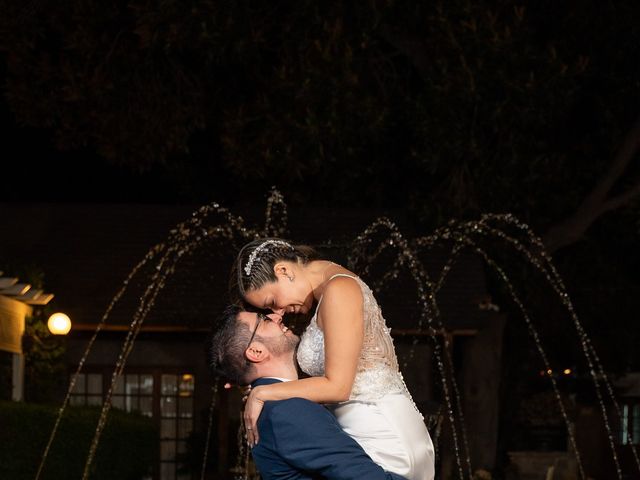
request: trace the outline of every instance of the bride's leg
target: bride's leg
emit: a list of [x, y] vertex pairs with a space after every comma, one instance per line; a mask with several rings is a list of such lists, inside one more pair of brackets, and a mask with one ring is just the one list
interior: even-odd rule
[[416, 410], [411, 399], [402, 394], [391, 394], [383, 397], [379, 402], [380, 411], [387, 419], [389, 423], [398, 433], [399, 438], [410, 458], [411, 467], [409, 471], [404, 474], [406, 478], [414, 480], [433, 480], [435, 472], [434, 465], [435, 456], [433, 444], [422, 417]]
[[333, 410], [339, 423], [348, 434], [358, 442], [372, 459], [386, 470], [402, 476], [410, 480], [430, 480], [433, 476], [433, 447], [427, 431], [422, 419], [406, 396], [401, 394], [390, 394], [374, 403], [352, 401], [336, 406]]

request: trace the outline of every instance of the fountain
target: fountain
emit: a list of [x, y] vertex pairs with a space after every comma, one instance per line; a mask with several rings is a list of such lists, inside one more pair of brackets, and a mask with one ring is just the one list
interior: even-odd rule
[[[551, 372], [552, 366], [540, 338], [539, 330], [506, 270], [491, 253], [491, 245], [509, 249], [543, 277], [562, 304], [576, 331], [593, 383], [606, 431], [618, 479], [623, 478], [606, 403], [611, 402], [616, 416], [622, 416], [612, 385], [597, 354], [578, 317], [563, 282], [539, 238], [535, 236], [529, 227], [510, 215], [484, 215], [477, 221], [452, 221], [429, 236], [407, 239], [393, 222], [386, 218], [377, 219], [352, 241], [349, 247], [348, 267], [366, 277], [383, 256], [390, 256], [393, 264], [381, 275], [370, 282], [372, 289], [379, 291], [387, 287], [403, 272], [408, 273], [415, 288], [419, 312], [416, 330], [427, 334], [433, 345], [433, 353], [441, 385], [445, 414], [450, 426], [458, 479], [472, 479], [474, 475], [460, 389], [453, 370], [454, 363], [445, 336], [440, 340], [438, 335], [444, 328], [437, 299], [440, 290], [461, 253], [467, 251], [477, 254], [502, 282], [511, 299], [521, 314], [545, 369]], [[273, 188], [267, 202], [265, 223], [262, 228], [249, 228], [244, 225], [244, 220], [215, 203], [201, 207], [191, 217], [171, 230], [165, 241], [150, 248], [142, 260], [133, 268], [108, 306], [89, 341], [71, 381], [42, 457], [35, 479], [40, 479], [62, 417], [69, 403], [73, 389], [96, 339], [108, 321], [111, 313], [134, 279], [142, 279], [146, 287], [140, 298], [119, 353], [84, 467], [83, 480], [89, 479], [92, 464], [111, 406], [115, 385], [122, 373], [145, 319], [153, 309], [159, 294], [180, 265], [181, 259], [216, 241], [229, 247], [229, 256], [242, 244], [254, 239], [267, 236], [284, 236], [287, 224], [287, 209], [282, 195]], [[550, 374], [549, 379], [563, 418], [581, 478], [586, 479], [581, 457], [568, 414], [563, 404], [556, 379]], [[423, 258], [436, 247], [449, 252], [446, 261], [436, 276], [432, 277], [427, 271]], [[217, 380], [212, 390], [207, 431], [200, 478], [204, 480], [218, 390]], [[248, 478], [249, 455], [244, 446], [241, 425], [238, 438], [239, 450], [238, 465], [244, 472], [243, 477]], [[413, 359], [418, 340], [416, 336], [402, 364], [404, 370]], [[640, 472], [640, 460], [636, 448], [631, 451]], [[142, 273], [149, 269], [153, 272], [144, 277]]]

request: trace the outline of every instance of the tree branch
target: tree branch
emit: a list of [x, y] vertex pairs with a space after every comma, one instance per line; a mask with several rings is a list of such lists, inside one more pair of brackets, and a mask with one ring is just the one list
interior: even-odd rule
[[603, 179], [593, 190], [587, 198], [600, 203], [605, 202], [606, 197], [615, 183], [622, 175], [640, 147], [640, 117], [633, 127], [627, 134], [619, 151], [615, 157], [609, 170]]
[[621, 178], [640, 149], [640, 116], [635, 124], [626, 135], [621, 147], [612, 162], [610, 167], [601, 180], [591, 191], [572, 215], [551, 227], [543, 237], [546, 246], [549, 252], [553, 252], [580, 239], [591, 225], [604, 213], [627, 205], [636, 198], [640, 196], [640, 180], [632, 187], [625, 192], [611, 198], [607, 198], [616, 182]]
[[640, 180], [634, 187], [630, 189], [626, 192], [615, 197], [605, 202], [602, 208], [602, 213], [619, 208], [628, 204], [634, 199], [640, 195]]

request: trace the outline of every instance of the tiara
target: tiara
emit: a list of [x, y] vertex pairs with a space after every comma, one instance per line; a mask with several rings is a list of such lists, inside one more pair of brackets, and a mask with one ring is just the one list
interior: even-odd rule
[[249, 257], [248, 261], [244, 268], [244, 270], [247, 276], [250, 276], [253, 265], [256, 261], [260, 259], [259, 253], [264, 250], [270, 245], [277, 245], [291, 248], [293, 251], [294, 247], [286, 241], [280, 240], [266, 240], [253, 250]]

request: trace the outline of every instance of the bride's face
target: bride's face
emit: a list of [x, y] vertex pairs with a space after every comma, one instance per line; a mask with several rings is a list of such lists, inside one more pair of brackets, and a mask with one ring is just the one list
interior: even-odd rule
[[258, 308], [271, 310], [275, 313], [282, 315], [286, 313], [300, 313], [305, 314], [309, 312], [313, 304], [314, 299], [312, 290], [300, 276], [291, 281], [284, 275], [277, 275], [277, 281], [268, 283], [257, 289], [249, 291], [245, 295], [245, 300], [252, 305]]

